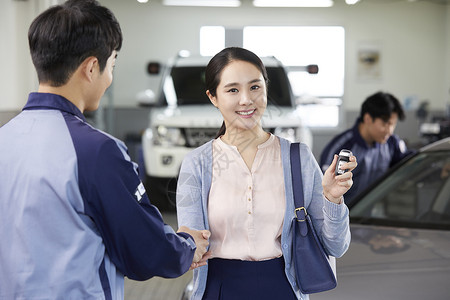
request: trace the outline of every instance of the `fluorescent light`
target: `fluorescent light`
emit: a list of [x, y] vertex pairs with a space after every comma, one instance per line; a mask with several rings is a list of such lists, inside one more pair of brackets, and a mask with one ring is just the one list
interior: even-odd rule
[[346, 4], [351, 5], [353, 5], [359, 2], [361, 0], [345, 0]]
[[146, 3], [149, 1], [147, 0], [137, 0], [137, 2], [142, 3]]
[[253, 5], [257, 7], [329, 7], [333, 6], [333, 0], [253, 0]]
[[172, 6], [200, 6], [221, 7], [238, 7], [242, 4], [240, 0], [163, 0], [163, 5]]

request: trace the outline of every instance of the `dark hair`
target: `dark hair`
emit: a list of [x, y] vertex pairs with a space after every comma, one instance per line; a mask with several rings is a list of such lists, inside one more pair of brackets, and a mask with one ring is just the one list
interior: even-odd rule
[[405, 116], [403, 109], [398, 99], [391, 94], [382, 92], [378, 92], [366, 98], [361, 107], [360, 118], [362, 121], [364, 116], [367, 112], [373, 119], [379, 118], [386, 122], [390, 119], [392, 113], [397, 113], [399, 120], [404, 120]]
[[[267, 87], [269, 82], [267, 72], [265, 67], [262, 61], [257, 55], [250, 51], [246, 49], [238, 47], [229, 47], [224, 49], [215, 55], [209, 62], [206, 68], [205, 73], [205, 82], [206, 88], [212, 96], [216, 96], [217, 87], [218, 87], [223, 69], [230, 63], [233, 61], [243, 61], [248, 62], [254, 65], [261, 73], [265, 81]], [[226, 129], [224, 121], [217, 134], [216, 138], [224, 134]]]
[[120, 25], [111, 11], [94, 0], [69, 0], [63, 4], [51, 7], [35, 18], [30, 27], [28, 33], [29, 46], [32, 60], [37, 72], [39, 83], [47, 83], [55, 87], [65, 85], [72, 74], [86, 58], [93, 56], [98, 59], [100, 71], [104, 71], [108, 59], [114, 50], [119, 51], [122, 45], [122, 34]]

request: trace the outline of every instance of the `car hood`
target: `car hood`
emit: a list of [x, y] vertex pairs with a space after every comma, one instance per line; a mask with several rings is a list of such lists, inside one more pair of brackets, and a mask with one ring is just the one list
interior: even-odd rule
[[150, 118], [152, 125], [164, 125], [170, 127], [175, 127], [184, 128], [188, 127], [211, 128], [219, 128], [221, 125], [223, 120], [219, 110], [212, 105], [191, 105], [187, 106], [168, 107], [160, 108], [152, 108]]
[[[218, 128], [221, 126], [223, 119], [219, 110], [212, 105], [191, 105], [187, 106], [182, 106], [158, 108], [152, 108], [150, 119], [153, 125], [162, 125], [174, 127], [183, 127]], [[275, 127], [296, 127], [301, 126], [301, 122], [297, 113], [294, 109], [287, 107], [279, 107], [269, 105], [266, 110], [262, 118], [262, 124], [264, 128]]]
[[351, 300], [362, 299], [366, 300], [377, 299], [409, 299], [448, 299], [450, 292], [450, 231], [426, 230], [417, 230], [401, 228], [380, 227], [351, 224], [352, 239], [351, 246], [345, 255], [337, 260], [338, 285], [336, 289], [327, 292], [311, 295], [311, 300], [322, 300], [329, 299], [338, 300], [342, 299]]

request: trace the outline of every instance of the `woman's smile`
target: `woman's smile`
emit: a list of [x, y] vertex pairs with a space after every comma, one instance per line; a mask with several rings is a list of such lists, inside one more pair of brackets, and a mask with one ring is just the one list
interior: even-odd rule
[[255, 111], [256, 111], [256, 109], [252, 109], [250, 110], [246, 110], [236, 111], [237, 114], [245, 118], [249, 118], [253, 116]]

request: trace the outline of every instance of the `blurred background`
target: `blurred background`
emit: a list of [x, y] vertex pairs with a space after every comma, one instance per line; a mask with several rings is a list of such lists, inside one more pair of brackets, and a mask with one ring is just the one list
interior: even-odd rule
[[[276, 56], [286, 68], [295, 101], [295, 109], [312, 135], [311, 149], [317, 160], [326, 143], [337, 134], [352, 126], [359, 113], [360, 106], [366, 97], [378, 91], [392, 92], [401, 102], [406, 112], [406, 120], [398, 124], [396, 134], [403, 138], [410, 148], [418, 148], [431, 142], [450, 135], [450, 0], [344, 0], [309, 1], [296, 0], [304, 7], [296, 7], [281, 0], [265, 1], [241, 0], [147, 0], [99, 0], [113, 11], [122, 27], [124, 42], [117, 61], [113, 83], [104, 95], [100, 109], [85, 115], [95, 126], [126, 142], [133, 159], [142, 165], [141, 137], [151, 121], [152, 106], [141, 104], [161, 91], [164, 72], [149, 72], [149, 66], [164, 69], [168, 61], [178, 55], [193, 57], [213, 55], [226, 46], [240, 46], [250, 49], [260, 56]], [[52, 5], [64, 2], [57, 0], [0, 0], [0, 58], [2, 62], [0, 70], [0, 127], [19, 113], [26, 102], [28, 94], [36, 90], [39, 83], [28, 51], [27, 32], [31, 21], [42, 11]], [[155, 279], [142, 283], [126, 281], [126, 299], [141, 299], [153, 295], [147, 299], [178, 299], [191, 274], [176, 280]], [[304, 71], [304, 65], [318, 64], [319, 71], [316, 75]], [[164, 215], [171, 226], [177, 227], [174, 212], [168, 212]]]
[[[188, 0], [179, 1], [182, 5], [161, 0], [150, 0], [144, 4], [134, 0], [102, 0], [115, 14], [121, 24], [124, 36], [124, 43], [116, 66], [114, 83], [105, 95], [101, 109], [91, 116], [99, 127], [123, 140], [135, 141], [148, 125], [148, 113], [150, 108], [137, 105], [137, 93], [147, 89], [158, 90], [162, 76], [147, 74], [147, 64], [152, 61], [163, 64], [182, 50], [186, 50], [192, 55], [213, 55], [225, 46], [245, 46], [261, 56], [274, 55], [289, 67], [318, 63], [320, 71], [316, 76], [292, 73], [290, 77], [293, 91], [303, 104], [304, 123], [310, 127], [314, 137], [312, 150], [317, 157], [331, 137], [352, 125], [359, 111], [360, 104], [369, 95], [380, 90], [392, 93], [401, 100], [407, 113], [406, 121], [399, 123], [396, 132], [411, 146], [422, 142], [418, 129], [420, 123], [436, 116], [444, 116], [448, 113], [450, 100], [450, 1], [437, 0], [419, 1], [397, 0], [362, 0], [352, 6], [343, 0], [325, 1], [328, 7], [257, 7], [252, 0], [222, 1], [231, 7], [196, 6], [187, 6]], [[1, 0], [0, 21], [1, 53], [0, 86], [3, 96], [0, 102], [0, 126], [19, 112], [26, 101], [28, 93], [37, 89], [37, 79], [28, 52], [27, 31], [32, 19], [42, 10], [61, 1], [51, 0]], [[216, 0], [206, 0], [206, 5], [219, 4]], [[425, 114], [418, 115], [419, 108], [426, 109]], [[283, 1], [272, 1], [278, 6]]]

